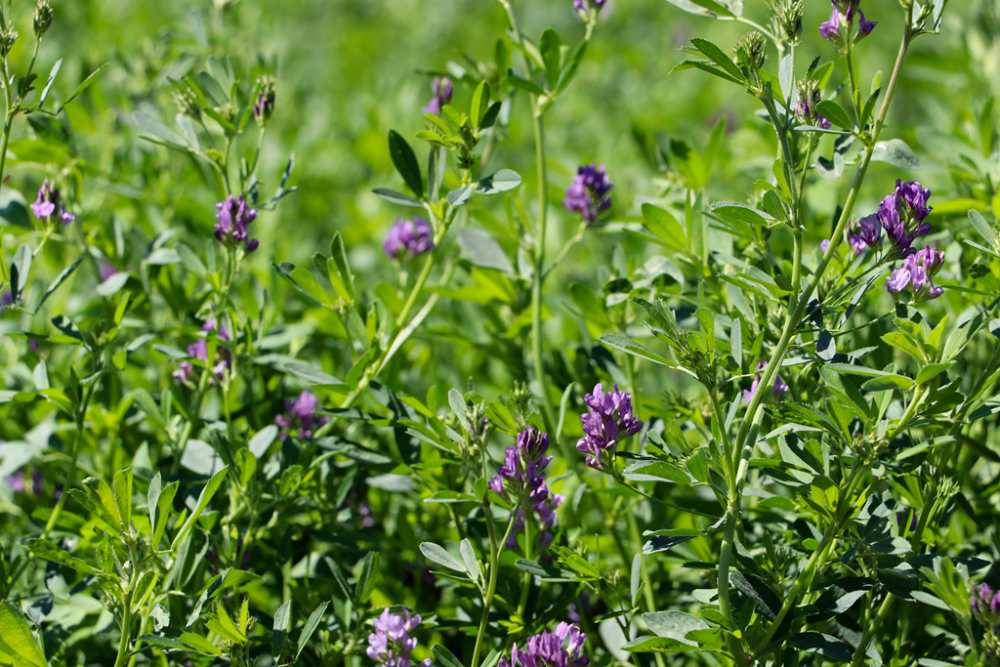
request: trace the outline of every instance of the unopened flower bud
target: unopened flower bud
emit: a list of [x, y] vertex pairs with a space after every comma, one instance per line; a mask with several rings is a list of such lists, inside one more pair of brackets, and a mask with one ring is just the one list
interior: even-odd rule
[[47, 32], [52, 22], [54, 13], [49, 3], [49, 0], [38, 0], [34, 16], [33, 27], [36, 38], [41, 39], [43, 35]]
[[19, 36], [16, 30], [9, 28], [0, 32], [0, 57], [6, 58], [7, 57]]
[[274, 110], [275, 102], [274, 78], [270, 76], [266, 75], [259, 79], [260, 86], [258, 96], [253, 106], [253, 113], [258, 124], [265, 124], [272, 114]]
[[759, 73], [766, 59], [766, 40], [760, 32], [752, 31], [739, 40], [735, 47], [735, 62], [742, 71], [747, 83], [748, 90], [757, 95], [761, 94], [762, 88]]
[[781, 32], [789, 43], [798, 43], [802, 32], [802, 22], [804, 9], [802, 0], [779, 0], [775, 3], [774, 10], [774, 22], [779, 31]]
[[193, 93], [188, 90], [174, 90], [174, 100], [182, 113], [195, 120], [201, 119], [201, 109], [196, 98]]

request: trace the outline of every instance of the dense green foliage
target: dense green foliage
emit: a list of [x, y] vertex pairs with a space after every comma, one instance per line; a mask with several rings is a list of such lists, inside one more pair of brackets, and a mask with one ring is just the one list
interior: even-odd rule
[[[5, 116], [0, 138], [0, 665], [328, 665], [410, 667], [374, 650], [395, 615], [411, 612], [412, 660], [447, 667], [582, 667], [581, 654], [595, 665], [1000, 665], [1000, 602], [999, 589], [1000, 407], [1000, 5], [994, 0], [863, 0], [836, 0], [853, 44], [820, 35], [832, 7], [824, 0], [508, 0], [56, 1], [0, 0], [0, 58]], [[913, 239], [892, 241], [893, 210]]]

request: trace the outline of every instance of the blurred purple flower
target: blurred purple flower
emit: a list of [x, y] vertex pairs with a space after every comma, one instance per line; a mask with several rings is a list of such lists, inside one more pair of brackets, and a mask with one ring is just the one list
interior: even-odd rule
[[862, 254], [865, 250], [867, 246], [862, 237], [856, 234], [850, 233], [848, 236], [849, 243], [856, 255]]
[[589, 16], [592, 7], [599, 13], [609, 1], [607, 0], [573, 0], [573, 6], [574, 8], [580, 16], [586, 20]]
[[255, 251], [259, 245], [259, 240], [249, 238], [249, 225], [257, 219], [258, 211], [249, 207], [243, 196], [237, 197], [231, 194], [226, 200], [217, 204], [217, 222], [214, 228], [214, 233], [217, 240], [228, 246], [234, 246], [240, 242], [244, 244], [245, 253], [249, 254]]
[[520, 650], [515, 642], [512, 648], [510, 660], [505, 655], [500, 658], [499, 667], [583, 667], [589, 663], [589, 657], [580, 653], [588, 637], [575, 624], [560, 622], [553, 633], [546, 631], [528, 638], [524, 650]]
[[1000, 592], [994, 592], [988, 584], [983, 583], [978, 589], [973, 585], [973, 591], [970, 597], [970, 604], [973, 614], [979, 616], [980, 620], [984, 621], [984, 625], [991, 626], [995, 626], [1000, 616]]
[[6, 308], [14, 304], [13, 291], [8, 291], [0, 295], [0, 314], [2, 314]]
[[449, 77], [443, 76], [441, 77], [436, 77], [432, 80], [431, 85], [433, 96], [428, 103], [422, 110], [424, 114], [429, 113], [439, 115], [444, 105], [451, 101], [453, 90], [453, 84]]
[[419, 216], [414, 216], [413, 220], [405, 220], [401, 217], [397, 218], [396, 223], [392, 226], [383, 242], [383, 248], [386, 255], [391, 259], [398, 259], [405, 254], [416, 256], [431, 250], [434, 246], [432, 229], [428, 220]]
[[821, 242], [820, 246], [821, 252], [825, 254], [829, 249], [831, 242], [829, 239], [825, 239]]
[[[213, 376], [208, 380], [214, 385], [217, 379], [221, 379], [224, 371], [231, 366], [231, 354], [228, 348], [224, 346], [218, 346], [216, 356], [219, 360], [213, 368]], [[186, 348], [189, 356], [207, 363], [208, 359], [208, 343], [206, 338], [200, 338]], [[178, 369], [172, 373], [172, 377], [181, 382], [193, 382], [196, 374], [194, 365], [189, 362], [183, 361], [178, 363]], [[202, 332], [209, 333], [215, 330], [217, 323], [216, 318], [210, 318], [201, 328]], [[228, 333], [224, 327], [219, 327], [218, 337], [227, 342], [230, 340]]]
[[[776, 376], [774, 384], [772, 388], [771, 397], [780, 401], [789, 389], [789, 387], [780, 376]], [[759, 386], [762, 377], [758, 374], [753, 381], [750, 389], [743, 391], [745, 401], [750, 404]], [[766, 368], [768, 364], [763, 362], [758, 362], [757, 370], [760, 371]]]
[[[411, 667], [410, 654], [417, 645], [417, 639], [409, 636], [416, 629], [422, 620], [420, 615], [411, 615], [408, 609], [403, 608], [403, 614], [392, 614], [389, 608], [385, 608], [379, 618], [374, 621], [375, 632], [369, 635], [366, 653], [372, 660], [388, 667]], [[420, 667], [430, 667], [432, 660], [429, 658], [417, 665]]]
[[106, 282], [110, 278], [118, 273], [118, 271], [110, 261], [106, 259], [101, 259], [98, 266], [99, 276], [102, 283]]
[[609, 452], [613, 453], [619, 440], [637, 433], [642, 427], [642, 422], [634, 416], [629, 393], [619, 391], [616, 383], [613, 391], [605, 393], [600, 383], [595, 386], [594, 392], [585, 396], [585, 403], [590, 408], [590, 412], [581, 416], [584, 434], [577, 444], [577, 449], [587, 454], [586, 462], [588, 466], [603, 471], [603, 455]]
[[37, 194], [36, 201], [29, 205], [38, 220], [44, 222], [48, 222], [50, 217], [58, 212], [60, 223], [65, 226], [71, 223], [75, 220], [75, 215], [67, 212], [65, 208], [61, 205], [60, 189], [53, 187], [48, 179], [46, 179]]
[[601, 212], [609, 209], [613, 201], [608, 194], [615, 185], [608, 179], [604, 165], [597, 167], [595, 162], [589, 165], [579, 167], [577, 175], [572, 183], [566, 191], [566, 198], [563, 203], [566, 210], [580, 212], [588, 224], [593, 223]]
[[283, 441], [296, 427], [298, 437], [302, 439], [312, 438], [314, 426], [325, 424], [330, 421], [329, 417], [317, 415], [319, 404], [318, 398], [307, 390], [303, 390], [301, 394], [293, 401], [285, 401], [285, 413], [276, 417], [276, 422], [283, 430], [280, 437]]

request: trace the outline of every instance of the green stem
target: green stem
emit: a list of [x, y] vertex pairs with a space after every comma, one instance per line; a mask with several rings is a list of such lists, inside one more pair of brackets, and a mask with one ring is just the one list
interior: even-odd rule
[[88, 388], [82, 407], [77, 416], [77, 431], [66, 481], [61, 495], [44, 528], [41, 538], [45, 539], [54, 528], [74, 482], [83, 435], [86, 415], [97, 381], [93, 380]]
[[401, 327], [407, 322], [412, 311], [428, 279], [436, 260], [436, 253], [433, 252], [428, 254], [421, 271], [396, 321], [396, 326]]
[[125, 663], [128, 653], [131, 619], [132, 613], [131, 608], [133, 592], [131, 588], [125, 596], [121, 636], [118, 651], [117, 658], [114, 667], [122, 667]]
[[[759, 387], [772, 386], [796, 329], [803, 317], [810, 299], [836, 253], [837, 247], [844, 234], [866, 174], [892, 98], [901, 73], [902, 67], [910, 41], [910, 10], [899, 52], [874, 129], [871, 141], [865, 152], [829, 246], [808, 286], [799, 298], [795, 310], [786, 322], [780, 339], [765, 370]], [[762, 403], [769, 392], [759, 391], [754, 394], [741, 426], [736, 443], [741, 450], [747, 447], [747, 437], [752, 426], [759, 423], [763, 416]]]
[[892, 608], [896, 598], [893, 594], [887, 593], [886, 597], [881, 605], [877, 614], [868, 626], [854, 654], [851, 667], [860, 667], [864, 662], [867, 652], [867, 650], [880, 626], [888, 615]]
[[489, 535], [491, 552], [490, 569], [488, 584], [486, 594], [483, 600], [483, 612], [477, 635], [472, 661], [469, 667], [478, 667], [482, 644], [488, 622], [489, 614], [495, 594], [498, 575], [500, 555], [513, 527], [516, 511], [512, 513], [505, 533], [500, 543], [498, 543], [492, 514], [488, 500], [484, 500], [483, 507]]
[[[528, 572], [524, 572], [522, 587], [517, 613], [517, 617], [521, 620], [522, 625], [525, 625], [525, 613], [532, 580], [532, 575]], [[532, 549], [531, 518], [528, 512], [526, 512], [524, 524], [524, 556], [526, 560], [531, 560], [532, 556]]]

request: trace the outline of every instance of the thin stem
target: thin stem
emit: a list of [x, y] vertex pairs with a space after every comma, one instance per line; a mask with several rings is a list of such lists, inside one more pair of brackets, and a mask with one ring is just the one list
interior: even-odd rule
[[[524, 572], [522, 587], [517, 613], [517, 617], [521, 620], [523, 626], [525, 623], [524, 615], [525, 613], [532, 580], [532, 575], [528, 572]], [[524, 523], [524, 558], [531, 561], [532, 555], [532, 549], [531, 518], [526, 511]]]
[[893, 594], [887, 593], [886, 597], [881, 605], [877, 614], [868, 626], [854, 654], [851, 667], [860, 667], [863, 663], [867, 654], [868, 647], [882, 623], [888, 615], [892, 608], [896, 598]]
[[85, 395], [84, 402], [77, 416], [77, 431], [70, 464], [64, 489], [55, 507], [46, 524], [41, 537], [45, 539], [53, 529], [64, 506], [70, 490], [74, 482], [83, 435], [86, 415], [97, 381], [96, 379], [91, 382]]
[[499, 558], [513, 527], [516, 511], [511, 513], [507, 528], [501, 542], [498, 544], [490, 505], [488, 500], [484, 500], [483, 505], [490, 541], [491, 555], [489, 579], [486, 595], [483, 601], [483, 612], [477, 635], [472, 661], [469, 667], [479, 667], [479, 658], [493, 600], [495, 593], [499, 567]]
[[[785, 324], [781, 338], [772, 355], [771, 361], [766, 368], [759, 386], [768, 387], [772, 385], [779, 370], [797, 326], [802, 319], [810, 299], [836, 253], [837, 247], [843, 237], [870, 163], [874, 149], [888, 112], [889, 105], [898, 82], [911, 37], [910, 28], [910, 10], [900, 48], [888, 87], [873, 130], [872, 138], [857, 172], [829, 246], [807, 288], [800, 296], [794, 311]], [[737, 446], [745, 450], [747, 437], [753, 424], [758, 424], [763, 417], [762, 402], [767, 392], [760, 391], [754, 394], [737, 438]]]
[[416, 302], [428, 279], [436, 259], [436, 253], [433, 252], [428, 254], [421, 271], [396, 321], [396, 326], [401, 328], [408, 320], [411, 312], [415, 306]]
[[122, 667], [125, 663], [128, 653], [131, 619], [132, 614], [131, 608], [133, 593], [131, 589], [125, 594], [121, 635], [115, 667]]

